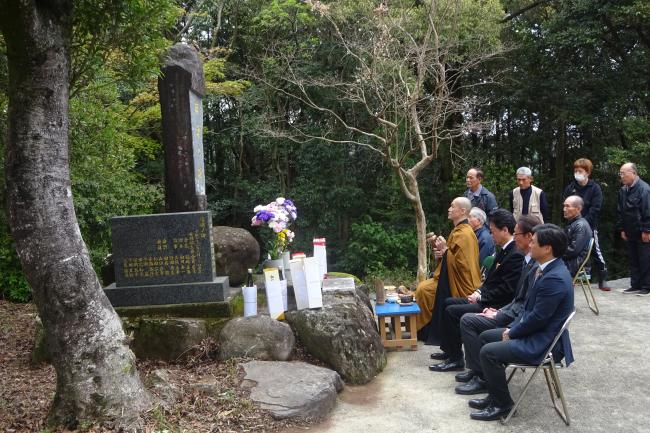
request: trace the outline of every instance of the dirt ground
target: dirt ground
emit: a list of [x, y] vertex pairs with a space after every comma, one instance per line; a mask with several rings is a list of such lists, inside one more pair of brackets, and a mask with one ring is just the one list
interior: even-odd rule
[[[292, 426], [307, 426], [308, 423], [294, 423], [274, 420], [267, 413], [256, 408], [247, 397], [247, 392], [240, 387], [243, 374], [236, 361], [221, 363], [214, 360], [216, 346], [206, 344], [197, 349], [184, 363], [177, 364], [140, 362], [138, 368], [144, 380], [156, 369], [166, 369], [173, 384], [180, 389], [180, 400], [168, 407], [158, 406], [148, 413], [145, 418], [147, 431], [188, 432], [264, 432], [283, 431]], [[19, 432], [40, 432], [45, 429], [44, 421], [55, 391], [55, 372], [51, 365], [31, 366], [30, 357], [35, 329], [36, 310], [32, 304], [14, 304], [0, 300], [0, 432], [10, 433]], [[216, 382], [217, 387], [207, 394], [191, 385], [204, 382]], [[90, 427], [85, 431], [94, 432], [107, 431], [101, 427]], [[298, 358], [306, 359], [306, 355], [299, 351]]]

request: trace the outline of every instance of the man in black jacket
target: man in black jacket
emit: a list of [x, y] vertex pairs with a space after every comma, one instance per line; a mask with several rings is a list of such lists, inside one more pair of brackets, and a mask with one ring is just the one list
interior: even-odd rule
[[589, 251], [589, 244], [592, 237], [592, 231], [589, 224], [586, 219], [581, 216], [581, 212], [583, 207], [583, 200], [578, 196], [570, 196], [565, 199], [563, 206], [563, 214], [565, 219], [567, 219], [567, 224], [564, 229], [568, 239], [568, 246], [563, 258], [565, 264], [569, 270], [571, 277], [575, 277], [582, 263], [584, 262]]
[[493, 238], [496, 244], [502, 248], [495, 258], [495, 262], [489, 271], [483, 284], [471, 295], [466, 298], [448, 298], [445, 302], [445, 310], [441, 333], [441, 352], [432, 354], [432, 359], [444, 360], [444, 362], [429, 366], [430, 371], [455, 371], [464, 369], [464, 365], [460, 332], [460, 318], [467, 313], [480, 313], [486, 308], [500, 308], [511, 302], [514, 297], [517, 286], [522, 270], [524, 255], [516, 249], [513, 238], [513, 234], [516, 223], [512, 214], [503, 209], [498, 209], [493, 212], [490, 226]]
[[600, 246], [598, 235], [598, 228], [599, 218], [603, 203], [603, 196], [601, 186], [596, 182], [590, 178], [593, 168], [593, 163], [588, 159], [584, 158], [580, 158], [575, 161], [573, 166], [574, 172], [574, 180], [565, 187], [563, 194], [563, 200], [570, 196], [575, 195], [580, 196], [583, 200], [583, 206], [581, 214], [587, 221], [591, 227], [594, 241], [594, 245], [592, 251], [592, 262], [595, 266], [596, 274], [598, 278], [598, 285], [601, 290], [606, 291], [611, 290], [607, 282], [607, 267]]
[[639, 177], [636, 165], [631, 163], [622, 164], [619, 174], [623, 187], [619, 190], [618, 201], [618, 216], [617, 227], [623, 240], [628, 242], [628, 255], [631, 283], [631, 287], [622, 292], [626, 294], [635, 293], [642, 296], [650, 295], [650, 186]]
[[481, 368], [479, 356], [481, 345], [479, 336], [482, 332], [491, 329], [506, 327], [523, 311], [524, 303], [528, 289], [534, 279], [536, 267], [536, 262], [530, 255], [530, 243], [532, 239], [534, 227], [540, 224], [540, 220], [536, 217], [531, 215], [522, 215], [518, 220], [514, 232], [514, 240], [516, 247], [525, 257], [521, 274], [513, 301], [500, 309], [486, 308], [480, 313], [463, 315], [460, 322], [460, 330], [465, 350], [465, 358], [467, 371], [457, 374], [455, 378], [457, 382], [468, 382], [458, 385], [455, 389], [457, 394], [469, 395], [486, 392], [486, 386]]

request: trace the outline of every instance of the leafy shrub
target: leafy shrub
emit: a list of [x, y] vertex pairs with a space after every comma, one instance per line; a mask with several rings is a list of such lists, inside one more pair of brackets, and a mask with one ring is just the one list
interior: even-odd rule
[[415, 269], [417, 265], [417, 239], [414, 227], [401, 230], [388, 228], [366, 216], [352, 225], [350, 241], [343, 252], [339, 267], [346, 272], [361, 276], [385, 274], [389, 271], [394, 271], [398, 269]]
[[10, 235], [4, 229], [0, 237], [0, 296], [11, 301], [20, 302], [28, 302], [31, 298], [31, 289], [22, 271], [20, 262], [13, 245]]

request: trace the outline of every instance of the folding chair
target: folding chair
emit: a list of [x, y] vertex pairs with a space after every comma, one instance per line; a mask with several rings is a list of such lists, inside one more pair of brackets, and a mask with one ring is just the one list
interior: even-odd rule
[[582, 263], [573, 279], [573, 283], [574, 287], [579, 284], [584, 294], [588, 306], [594, 314], [599, 315], [599, 309], [592, 291], [591, 286], [590, 280], [585, 268], [590, 259], [594, 243], [594, 237], [590, 241], [587, 255]]
[[[512, 368], [513, 370], [507, 379], [508, 384], [518, 369], [524, 371], [531, 368], [535, 369], [524, 386], [522, 391], [506, 418], [501, 421], [504, 424], [508, 422], [513, 415], [520, 404], [530, 384], [540, 369], [544, 371], [546, 382], [553, 405], [557, 413], [563, 420], [567, 426], [570, 424], [566, 399], [562, 389], [557, 371], [557, 367], [553, 359], [552, 350], [563, 333], [567, 328], [569, 323], [575, 315], [575, 309], [568, 317], [550, 345], [542, 361], [539, 365], [516, 364], [508, 364], [506, 368]], [[558, 404], [558, 398], [562, 404], [562, 409]]]

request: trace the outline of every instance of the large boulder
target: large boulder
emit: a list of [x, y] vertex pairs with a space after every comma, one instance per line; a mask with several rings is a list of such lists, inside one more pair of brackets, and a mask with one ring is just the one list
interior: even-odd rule
[[380, 339], [373, 313], [367, 303], [367, 295], [361, 290], [351, 291], [332, 291], [323, 293], [323, 308], [290, 311], [285, 314], [286, 319], [307, 351], [336, 370], [348, 384], [363, 384], [372, 380], [386, 366], [386, 357], [383, 345]]
[[227, 359], [238, 357], [248, 357], [256, 359], [285, 361], [289, 360], [295, 344], [295, 338], [290, 326], [264, 315], [249, 317], [241, 317], [230, 320], [222, 330], [219, 340], [220, 344], [220, 358]]
[[251, 361], [242, 365], [245, 371], [244, 386], [251, 387], [250, 399], [261, 408], [269, 411], [274, 418], [279, 419], [291, 418], [312, 419], [322, 419], [335, 407], [337, 394], [344, 386], [339, 375], [334, 371], [302, 362]]
[[195, 318], [169, 318], [142, 317], [138, 318], [123, 318], [123, 323], [125, 330], [131, 339], [131, 348], [138, 359], [160, 360], [167, 361], [175, 361], [192, 354], [192, 349], [199, 345], [205, 340], [216, 337], [219, 333], [221, 320], [214, 320]]
[[258, 264], [260, 256], [260, 247], [258, 243], [251, 233], [244, 229], [225, 226], [215, 226], [213, 229], [213, 238], [215, 253], [215, 262], [217, 274], [223, 276], [228, 275], [231, 286], [236, 286], [242, 284], [245, 280], [248, 268], [253, 268]]

